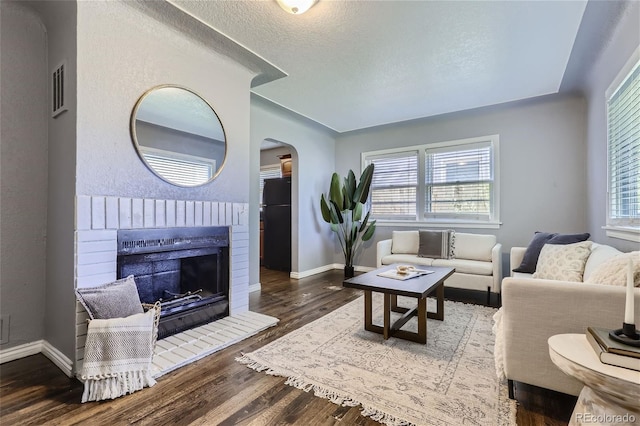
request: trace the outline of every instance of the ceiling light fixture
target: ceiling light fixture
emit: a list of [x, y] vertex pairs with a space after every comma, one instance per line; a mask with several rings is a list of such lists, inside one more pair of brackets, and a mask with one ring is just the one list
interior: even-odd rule
[[299, 15], [305, 12], [311, 8], [318, 0], [276, 0], [282, 9], [289, 13]]

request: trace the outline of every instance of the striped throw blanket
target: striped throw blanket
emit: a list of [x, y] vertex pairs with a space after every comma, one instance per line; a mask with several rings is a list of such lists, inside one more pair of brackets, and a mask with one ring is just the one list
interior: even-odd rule
[[157, 330], [155, 320], [156, 308], [151, 308], [145, 313], [132, 315], [126, 318], [98, 319], [90, 320], [85, 347], [85, 356], [80, 379], [84, 382], [84, 390], [81, 402], [106, 400], [132, 393], [147, 386], [152, 386], [156, 383], [151, 374], [151, 364]]

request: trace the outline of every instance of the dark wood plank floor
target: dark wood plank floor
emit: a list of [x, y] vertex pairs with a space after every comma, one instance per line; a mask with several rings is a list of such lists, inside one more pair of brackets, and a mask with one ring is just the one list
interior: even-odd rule
[[[250, 293], [250, 305], [252, 310], [277, 317], [281, 320], [278, 326], [162, 377], [155, 386], [112, 401], [81, 404], [82, 384], [76, 380], [68, 378], [44, 356], [36, 355], [0, 365], [0, 425], [118, 425], [129, 424], [152, 425], [288, 425], [378, 425], [375, 421], [361, 416], [358, 407], [341, 407], [284, 384], [284, 379], [256, 372], [234, 361], [242, 352], [250, 352], [314, 320], [360, 296], [361, 291], [341, 288], [342, 271], [333, 271], [300, 280], [289, 279], [288, 274], [261, 269], [262, 292]], [[518, 425], [567, 425], [576, 398], [528, 386], [517, 384], [516, 397], [520, 402], [517, 415]], [[446, 298], [481, 304], [485, 302], [486, 293], [446, 289]]]

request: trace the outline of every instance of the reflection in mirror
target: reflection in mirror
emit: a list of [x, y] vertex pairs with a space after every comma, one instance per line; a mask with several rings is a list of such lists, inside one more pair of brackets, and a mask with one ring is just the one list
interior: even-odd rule
[[164, 180], [174, 185], [188, 187], [198, 186], [211, 181], [220, 171], [224, 163], [226, 152], [226, 143], [224, 130], [218, 117], [212, 107], [202, 98], [194, 92], [182, 87], [165, 85], [153, 88], [140, 97], [134, 108], [131, 119], [131, 134], [139, 156], [151, 171]]

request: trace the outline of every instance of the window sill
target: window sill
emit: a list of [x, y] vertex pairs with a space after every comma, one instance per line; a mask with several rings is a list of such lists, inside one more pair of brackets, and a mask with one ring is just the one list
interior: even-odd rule
[[499, 229], [503, 222], [485, 222], [463, 221], [440, 221], [436, 222], [432, 221], [431, 222], [423, 221], [403, 221], [378, 219], [376, 222], [376, 226], [383, 227], [400, 227], [423, 228], [465, 228], [488, 229]]
[[640, 227], [625, 227], [608, 225], [602, 227], [606, 232], [606, 236], [613, 238], [636, 242], [640, 242]]

